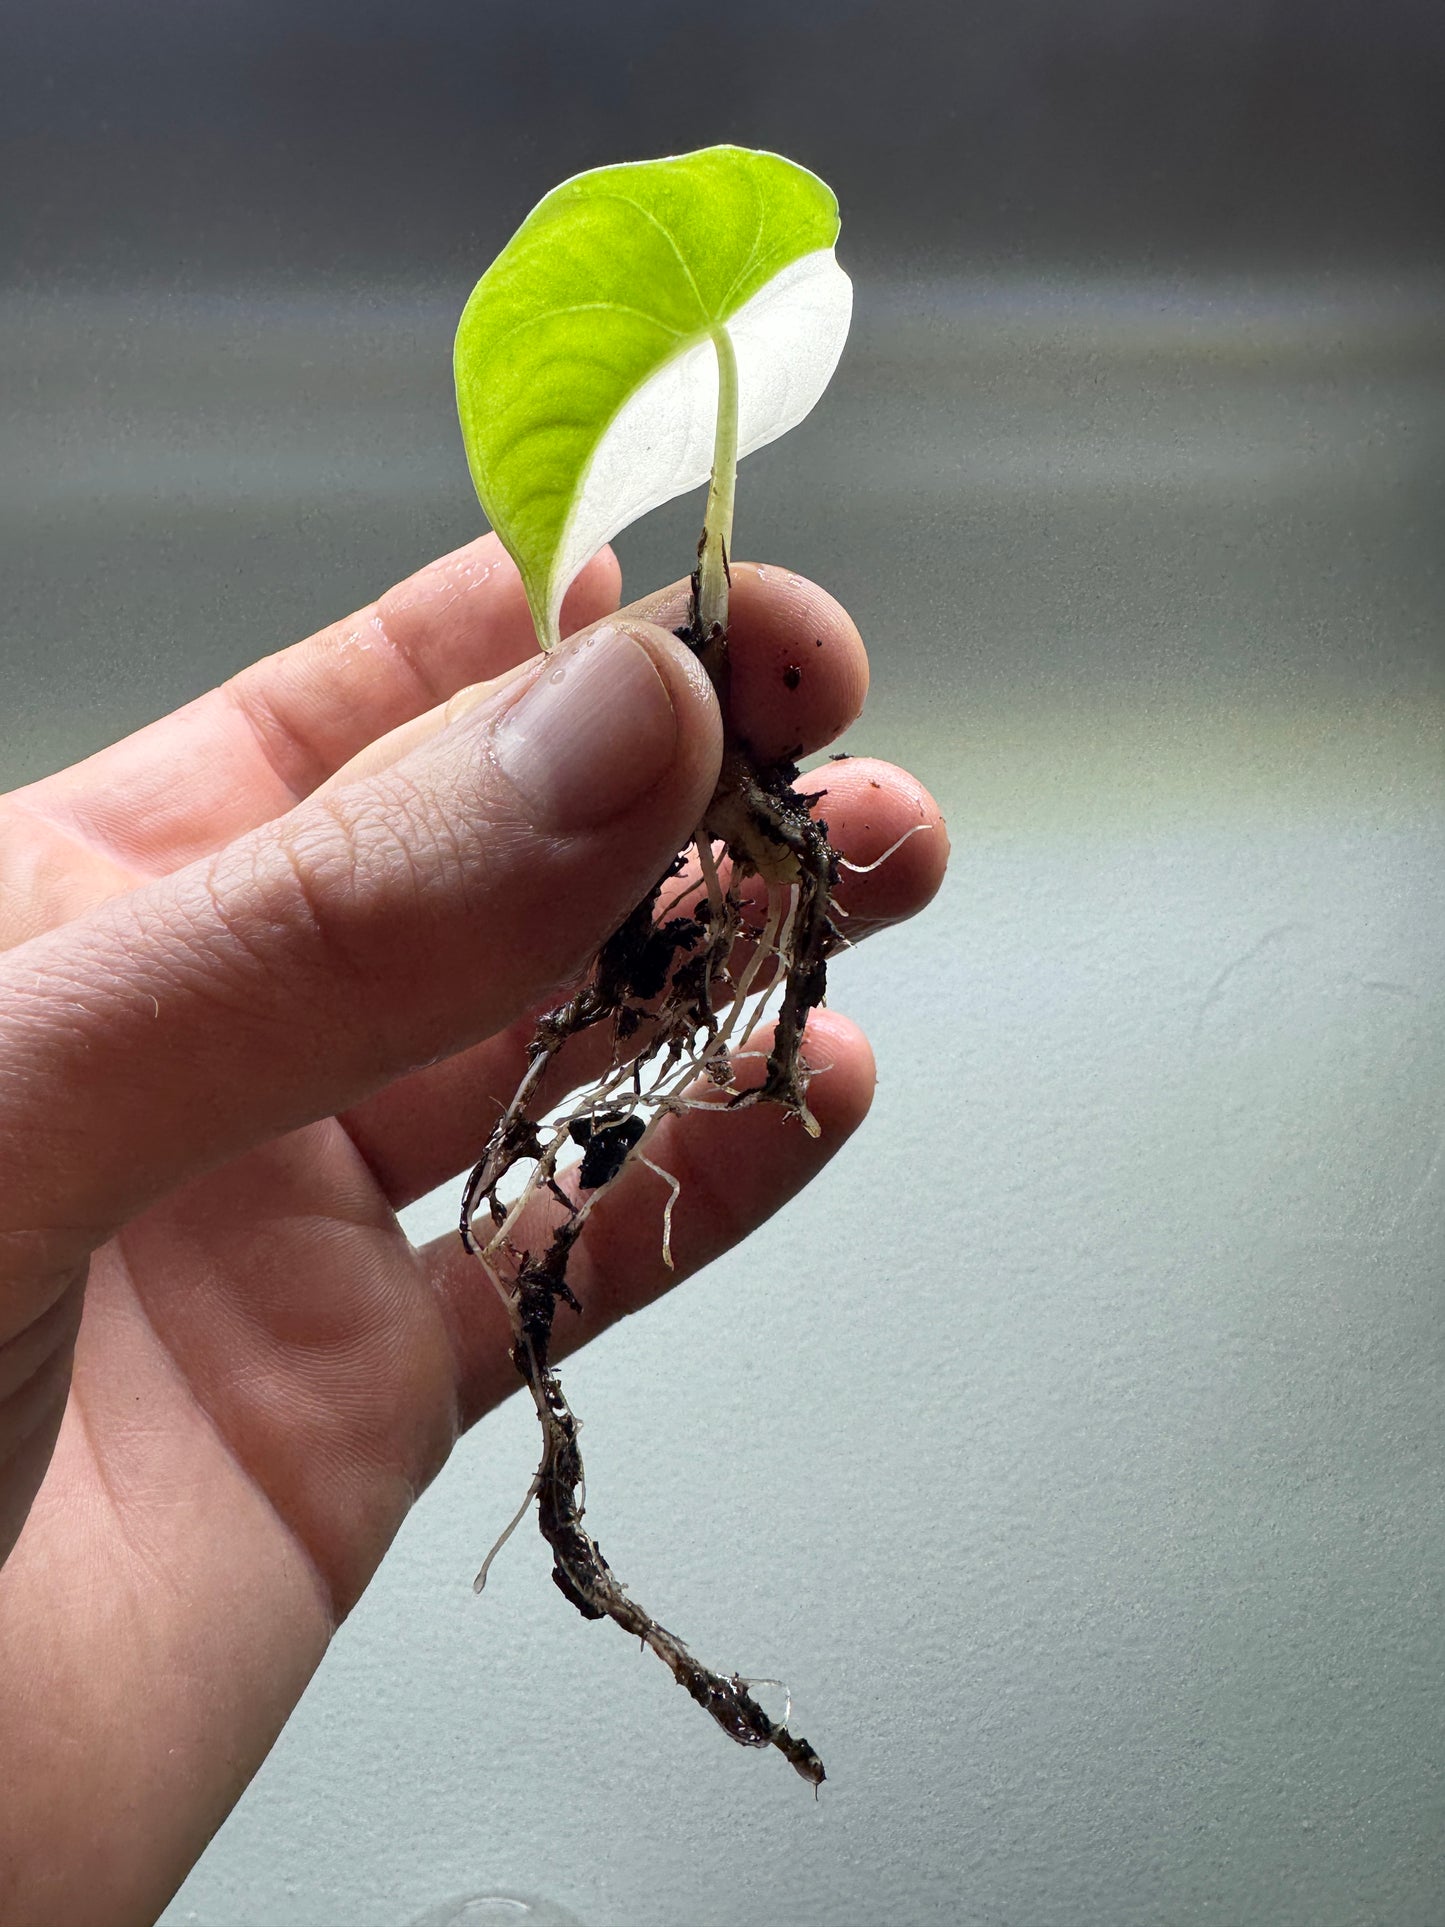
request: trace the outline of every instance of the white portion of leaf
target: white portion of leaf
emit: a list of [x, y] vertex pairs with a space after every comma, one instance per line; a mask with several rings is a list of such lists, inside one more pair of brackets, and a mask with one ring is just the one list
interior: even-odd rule
[[[563, 596], [581, 569], [609, 540], [647, 512], [707, 481], [711, 471], [718, 393], [717, 353], [709, 336], [688, 346], [633, 392], [609, 424], [585, 472], [554, 562], [548, 597], [548, 638], [555, 642]], [[851, 321], [852, 284], [829, 248], [803, 256], [781, 271], [725, 323], [738, 361], [740, 459], [797, 426], [821, 397], [840, 359]]]

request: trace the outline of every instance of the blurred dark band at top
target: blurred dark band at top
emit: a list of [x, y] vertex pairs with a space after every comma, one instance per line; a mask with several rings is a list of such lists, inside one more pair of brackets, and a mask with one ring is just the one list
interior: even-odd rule
[[1374, 7], [1318, 0], [848, 0], [730, 0], [726, 8], [663, 0], [507, 0], [488, 6], [473, 0], [144, 0], [11, 1], [0, 62], [0, 278], [22, 286], [64, 281], [317, 282], [368, 274], [395, 281], [474, 273], [551, 184], [583, 167], [727, 140], [778, 148], [816, 168], [840, 191], [847, 252], [857, 267], [943, 269], [1054, 264], [1096, 268], [1415, 267], [1438, 261], [1445, 206], [1445, 11], [1438, 0], [1390, 0]]

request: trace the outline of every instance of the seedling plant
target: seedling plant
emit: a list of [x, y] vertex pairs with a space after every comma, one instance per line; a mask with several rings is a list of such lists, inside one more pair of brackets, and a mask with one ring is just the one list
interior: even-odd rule
[[[709, 487], [687, 622], [677, 633], [699, 657], [716, 691], [725, 727], [720, 782], [689, 844], [603, 946], [577, 992], [537, 1021], [523, 1077], [464, 1188], [460, 1233], [509, 1311], [513, 1360], [535, 1403], [542, 1430], [542, 1459], [524, 1503], [477, 1577], [479, 1591], [495, 1554], [535, 1500], [557, 1587], [586, 1618], [610, 1618], [649, 1647], [726, 1733], [745, 1746], [776, 1747], [815, 1788], [825, 1776], [815, 1749], [762, 1709], [743, 1677], [710, 1671], [621, 1586], [584, 1522], [585, 1481], [576, 1420], [549, 1356], [557, 1307], [581, 1311], [567, 1280], [569, 1259], [596, 1205], [630, 1164], [648, 1166], [660, 1184], [662, 1251], [667, 1265], [677, 1181], [648, 1155], [663, 1118], [696, 1109], [776, 1104], [816, 1136], [802, 1036], [808, 1013], [825, 997], [827, 956], [841, 941], [834, 897], [841, 861], [796, 784], [795, 762], [760, 760], [731, 727], [728, 693], [729, 567], [737, 461], [797, 425], [821, 396], [842, 352], [851, 316], [851, 284], [833, 254], [839, 226], [835, 196], [814, 174], [774, 154], [720, 146], [685, 156], [598, 169], [565, 182], [538, 205], [478, 284], [459, 322], [455, 361], [459, 415], [476, 490], [494, 529], [518, 564], [543, 650], [557, 646], [562, 599], [581, 567], [639, 515], [706, 481]], [[606, 1069], [558, 1111], [547, 1107], [542, 1086], [560, 1051], [585, 1032], [603, 1037]], [[776, 1002], [775, 1030], [760, 1078], [738, 1079], [760, 1022]], [[540, 1196], [562, 1209], [540, 1250], [523, 1243], [527, 1210]], [[574, 1194], [562, 1188], [558, 1171], [577, 1147]]]

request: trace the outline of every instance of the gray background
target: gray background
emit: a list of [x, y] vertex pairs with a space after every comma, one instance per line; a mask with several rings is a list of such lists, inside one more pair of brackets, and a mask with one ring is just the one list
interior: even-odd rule
[[[1440, 568], [1445, 409], [1437, 235], [1445, 191], [1445, 12], [1426, 0], [1365, 9], [1298, 4], [690, 5], [58, 4], [7, 13], [1, 79], [4, 665], [0, 779], [17, 782], [98, 744], [367, 597], [478, 526], [450, 410], [449, 332], [470, 283], [539, 193], [575, 167], [733, 138], [794, 153], [839, 188], [859, 319], [839, 378], [811, 421], [742, 471], [739, 544], [821, 578], [852, 606], [874, 651], [874, 697], [850, 744], [914, 766], [948, 809], [956, 854], [944, 898], [913, 928], [838, 965], [835, 1000], [869, 1024], [883, 1073], [875, 1117], [810, 1194], [740, 1253], [576, 1361], [593, 1517], [622, 1576], [709, 1658], [787, 1680], [832, 1776], [817, 1806], [781, 1762], [731, 1750], [628, 1643], [566, 1611], [532, 1535], [513, 1541], [480, 1602], [470, 1577], [532, 1469], [531, 1420], [516, 1400], [475, 1432], [419, 1507], [266, 1768], [165, 1918], [210, 1927], [397, 1927], [450, 1893], [545, 1894], [591, 1927], [1121, 1927], [1445, 1922], [1441, 1231], [1445, 1228], [1445, 665]], [[630, 589], [682, 571], [699, 513], [683, 502], [621, 543]], [[451, 1192], [414, 1214], [428, 1232], [449, 1220]]]

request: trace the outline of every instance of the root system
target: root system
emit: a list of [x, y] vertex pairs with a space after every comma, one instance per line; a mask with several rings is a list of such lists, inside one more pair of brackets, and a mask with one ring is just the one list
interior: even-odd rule
[[[584, 1523], [585, 1479], [575, 1417], [550, 1358], [558, 1306], [575, 1316], [582, 1309], [567, 1280], [569, 1260], [592, 1211], [631, 1163], [644, 1164], [670, 1188], [660, 1211], [663, 1260], [671, 1267], [671, 1222], [678, 1182], [647, 1154], [664, 1118], [693, 1110], [775, 1103], [815, 1136], [802, 1039], [808, 1013], [825, 998], [827, 957], [841, 940], [833, 915], [839, 860], [823, 823], [796, 789], [796, 765], [760, 762], [729, 730], [726, 622], [702, 623], [696, 575], [689, 620], [677, 633], [698, 654], [718, 691], [727, 742], [719, 784], [693, 840], [602, 947], [582, 988], [536, 1023], [524, 1076], [464, 1189], [460, 1234], [506, 1304], [513, 1328], [512, 1358], [534, 1401], [542, 1430], [542, 1457], [533, 1485], [501, 1545], [536, 1499], [540, 1530], [552, 1552], [554, 1583], [585, 1618], [610, 1618], [650, 1648], [728, 1735], [743, 1746], [776, 1747], [815, 1789], [825, 1778], [822, 1761], [808, 1742], [768, 1716], [739, 1675], [713, 1672], [629, 1596]], [[607, 1069], [556, 1115], [542, 1094], [547, 1073], [569, 1041], [598, 1032], [610, 1043]], [[760, 1080], [741, 1086], [735, 1068], [779, 991], [773, 1042]], [[535, 1201], [544, 1196], [561, 1209], [534, 1250]], [[582, 1153], [570, 1194], [559, 1181], [559, 1162], [576, 1148]], [[476, 1581], [482, 1587], [496, 1547]]]

